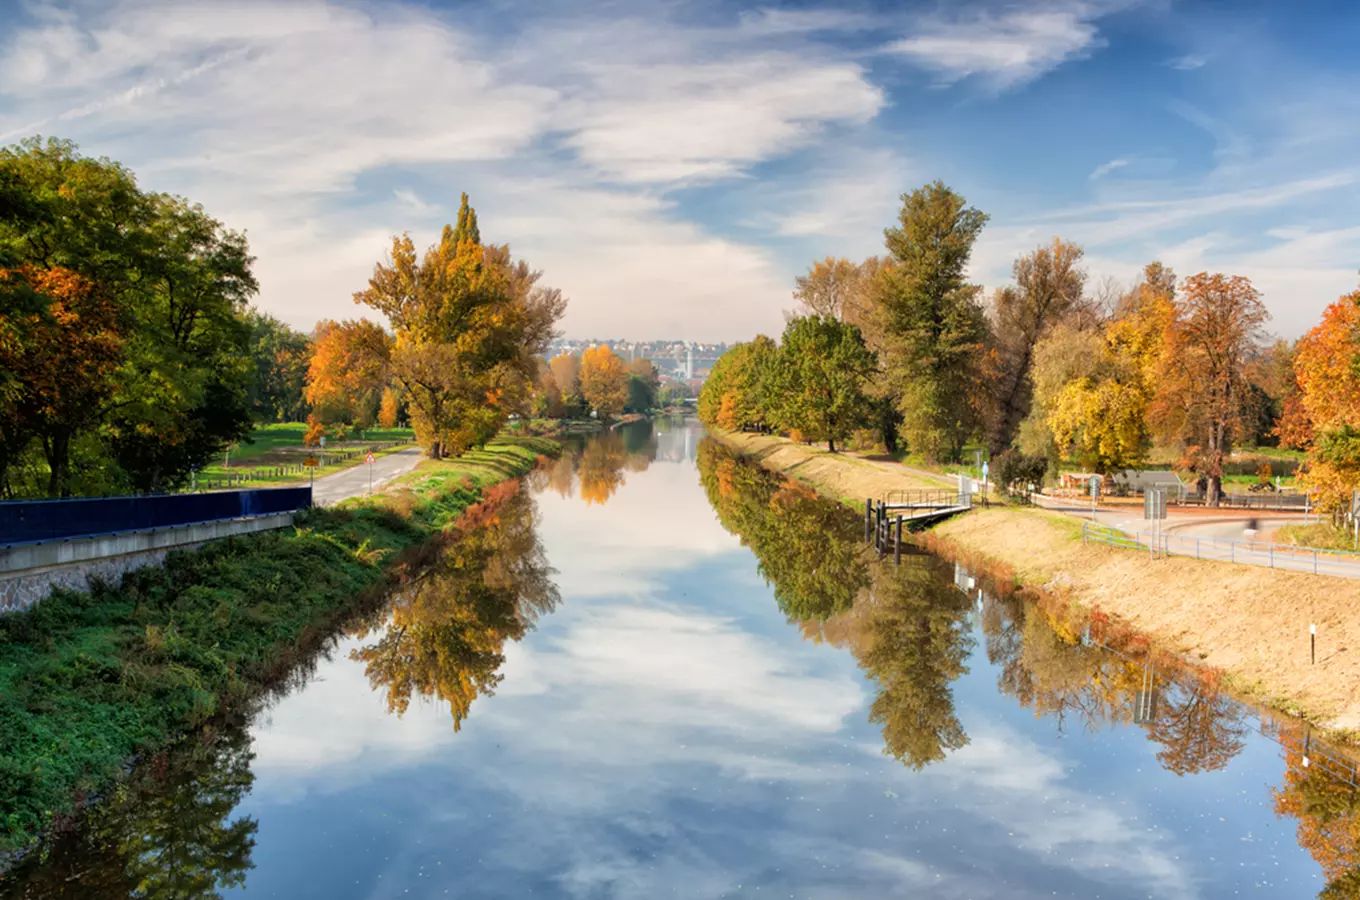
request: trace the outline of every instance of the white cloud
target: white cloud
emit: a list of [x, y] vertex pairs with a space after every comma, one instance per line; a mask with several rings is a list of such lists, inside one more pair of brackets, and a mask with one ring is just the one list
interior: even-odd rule
[[1167, 65], [1172, 68], [1183, 71], [1189, 71], [1201, 68], [1207, 64], [1208, 60], [1205, 56], [1196, 53], [1192, 53], [1168, 61]]
[[954, 752], [940, 769], [940, 776], [955, 788], [950, 794], [952, 801], [1006, 827], [1018, 849], [1099, 880], [1121, 885], [1138, 884], [1150, 895], [1169, 899], [1197, 897], [1191, 872], [1178, 857], [1176, 841], [1168, 831], [1139, 822], [1136, 812], [1099, 801], [1069, 783], [1063, 763], [1029, 739], [1008, 728], [991, 725], [970, 728], [972, 740], [966, 747]]
[[973, 76], [983, 77], [999, 89], [1011, 88], [1028, 82], [1072, 59], [1079, 58], [1104, 45], [1094, 21], [1096, 14], [1091, 7], [1077, 5], [1069, 8], [1035, 9], [1016, 7], [998, 13], [984, 10], [961, 18], [928, 20], [920, 22], [911, 36], [889, 44], [886, 51], [907, 57], [936, 74], [942, 82], [948, 84]]
[[736, 175], [749, 163], [797, 148], [812, 140], [824, 125], [836, 122], [863, 123], [876, 115], [884, 101], [881, 91], [867, 83], [859, 66], [848, 64], [817, 64], [791, 54], [771, 53], [716, 63], [671, 65], [651, 63], [595, 64], [584, 67], [593, 87], [561, 106], [561, 120], [571, 129], [565, 143], [608, 178], [641, 183], [692, 182]]
[[1129, 160], [1125, 159], [1114, 159], [1099, 165], [1089, 175], [1089, 180], [1097, 180], [1117, 169], [1125, 167], [1129, 165]]
[[133, 168], [147, 187], [184, 193], [250, 236], [262, 285], [260, 305], [297, 325], [363, 313], [350, 302], [394, 233], [409, 230], [426, 241], [453, 215], [460, 190], [471, 192], [489, 239], [509, 242], [572, 300], [565, 326], [575, 333], [722, 339], [777, 326], [789, 278], [765, 249], [713, 234], [680, 216], [665, 194], [677, 186], [742, 177], [750, 166], [821, 141], [828, 127], [857, 127], [876, 116], [885, 98], [859, 65], [805, 45], [810, 33], [862, 26], [841, 13], [757, 13], [715, 28], [655, 19], [527, 21], [512, 43], [466, 29], [461, 20], [407, 5], [351, 5], [305, 0], [253, 5], [126, 0], [59, 13], [39, 6], [37, 21], [0, 44], [0, 133], [10, 140], [39, 130], [74, 137], [88, 154], [113, 156]]

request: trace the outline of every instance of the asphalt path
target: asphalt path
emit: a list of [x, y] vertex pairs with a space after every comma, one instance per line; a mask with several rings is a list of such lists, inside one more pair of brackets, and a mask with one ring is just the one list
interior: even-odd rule
[[[1355, 578], [1360, 578], [1360, 556], [1299, 550], [1268, 542], [1269, 533], [1284, 525], [1304, 522], [1304, 516], [1263, 516], [1250, 514], [1208, 515], [1201, 513], [1171, 514], [1162, 524], [1159, 545], [1172, 554], [1280, 569]], [[1143, 518], [1139, 507], [1119, 506], [1098, 508], [1093, 512], [1090, 505], [1068, 499], [1035, 497], [1038, 505], [1119, 530], [1131, 536], [1138, 535], [1140, 542], [1149, 543], [1153, 523]], [[1257, 530], [1255, 534], [1248, 534], [1246, 528], [1254, 520]]]
[[412, 470], [424, 457], [424, 452], [419, 446], [414, 446], [376, 457], [374, 464], [362, 463], [339, 472], [316, 480], [313, 485], [313, 504], [320, 506], [329, 506], [352, 497], [366, 495], [370, 489], [370, 476], [373, 492], [379, 491], [384, 484], [401, 475]]

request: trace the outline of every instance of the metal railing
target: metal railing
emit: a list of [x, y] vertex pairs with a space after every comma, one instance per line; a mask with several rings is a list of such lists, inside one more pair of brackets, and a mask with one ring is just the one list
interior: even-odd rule
[[1174, 555], [1255, 565], [1277, 569], [1356, 577], [1360, 577], [1360, 552], [1312, 548], [1258, 541], [1179, 535], [1167, 532], [1156, 533], [1139, 531], [1131, 533], [1085, 521], [1082, 530], [1083, 542], [1099, 543], [1118, 548], [1142, 550], [1154, 554]]
[[0, 504], [0, 545], [27, 543], [111, 534], [291, 512], [312, 506], [311, 486], [213, 492], [209, 493], [5, 502]]
[[895, 490], [883, 495], [883, 502], [890, 507], [915, 508], [948, 507], [959, 505], [961, 496], [967, 496], [955, 488], [944, 488], [940, 489], [916, 490]]

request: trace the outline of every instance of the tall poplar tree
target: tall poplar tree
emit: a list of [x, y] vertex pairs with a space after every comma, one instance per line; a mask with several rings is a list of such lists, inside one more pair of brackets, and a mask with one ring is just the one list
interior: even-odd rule
[[978, 372], [987, 331], [985, 317], [978, 300], [980, 287], [966, 282], [964, 276], [974, 242], [989, 217], [966, 204], [964, 198], [937, 181], [904, 195], [898, 226], [885, 229], [886, 245], [894, 260], [885, 272], [882, 296], [886, 378], [893, 388], [901, 417], [900, 434], [910, 448], [930, 459], [958, 459], [966, 441], [978, 431]]

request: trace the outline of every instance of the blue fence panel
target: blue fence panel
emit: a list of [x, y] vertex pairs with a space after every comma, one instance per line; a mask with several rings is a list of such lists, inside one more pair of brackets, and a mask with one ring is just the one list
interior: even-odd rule
[[218, 520], [260, 516], [293, 511], [309, 507], [312, 502], [311, 486], [167, 495], [8, 502], [0, 503], [0, 544], [14, 544], [166, 527]]

